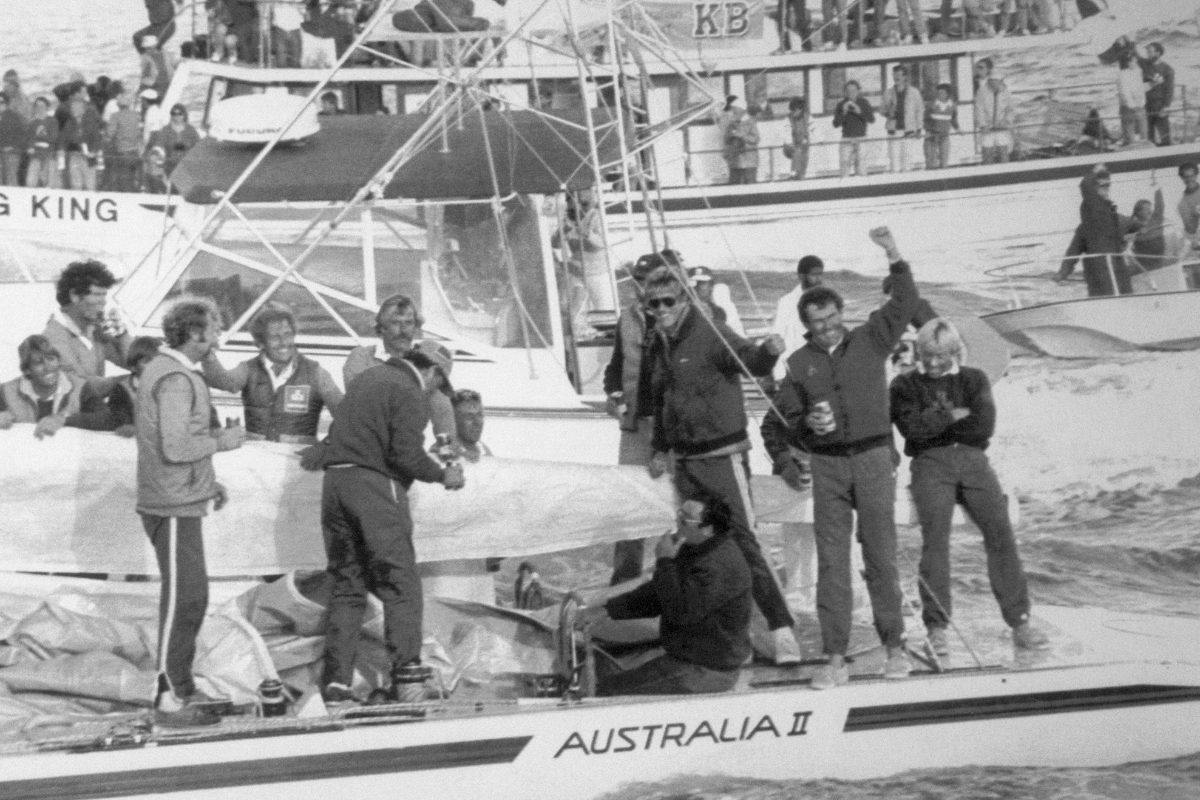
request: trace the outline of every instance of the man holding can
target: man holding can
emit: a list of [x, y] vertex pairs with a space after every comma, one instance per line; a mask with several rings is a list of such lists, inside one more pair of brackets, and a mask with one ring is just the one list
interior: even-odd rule
[[774, 459], [789, 458], [788, 445], [798, 446], [812, 453], [814, 527], [818, 561], [817, 603], [824, 648], [830, 660], [813, 678], [812, 688], [822, 689], [847, 684], [849, 675], [845, 660], [851, 629], [852, 602], [850, 553], [856, 512], [876, 630], [888, 652], [885, 678], [905, 678], [911, 669], [903, 648], [904, 625], [896, 560], [896, 535], [894, 517], [895, 477], [885, 364], [915, 313], [919, 299], [910, 268], [901, 257], [888, 228], [876, 228], [869, 236], [888, 253], [891, 298], [860, 327], [847, 331], [842, 322], [843, 299], [835, 290], [821, 285], [805, 291], [797, 305], [808, 342], [787, 358], [787, 374], [774, 401], [782, 416], [767, 414], [761, 427], [765, 445]]

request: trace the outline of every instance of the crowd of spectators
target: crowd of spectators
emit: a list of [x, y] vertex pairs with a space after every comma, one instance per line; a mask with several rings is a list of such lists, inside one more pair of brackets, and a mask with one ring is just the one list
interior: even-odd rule
[[16, 69], [6, 71], [0, 93], [0, 185], [127, 192], [166, 192], [166, 176], [199, 139], [199, 132], [189, 124], [187, 108], [178, 104], [171, 107], [167, 124], [159, 126], [160, 112], [158, 104], [166, 90], [165, 61], [147, 57], [150, 51], [158, 52], [153, 36], [146, 36], [141, 82], [114, 80], [102, 75], [90, 84], [77, 71], [47, 94], [30, 97], [23, 89]]

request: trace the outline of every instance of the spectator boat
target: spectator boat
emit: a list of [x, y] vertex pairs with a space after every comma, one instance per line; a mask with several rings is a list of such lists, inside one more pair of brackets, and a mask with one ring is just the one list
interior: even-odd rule
[[[1021, 350], [1063, 358], [1098, 358], [1136, 350], [1190, 350], [1200, 348], [1200, 298], [1199, 263], [1189, 247], [1186, 257], [1164, 259], [1164, 266], [1131, 276], [1134, 293], [1048, 301], [1022, 306], [1017, 301], [1014, 308], [986, 315], [981, 318], [1010, 343]], [[1110, 269], [1117, 265], [1124, 267], [1124, 256], [1108, 256]]]

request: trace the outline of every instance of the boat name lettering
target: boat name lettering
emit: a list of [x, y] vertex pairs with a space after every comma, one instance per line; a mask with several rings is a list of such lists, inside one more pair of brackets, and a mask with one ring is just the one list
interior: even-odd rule
[[670, 744], [680, 747], [688, 747], [697, 742], [710, 741], [715, 744], [749, 741], [760, 735], [781, 738], [806, 735], [811, 711], [793, 712], [790, 721], [779, 725], [771, 715], [763, 715], [759, 718], [747, 716], [740, 719], [723, 718], [719, 723], [703, 720], [695, 724], [680, 722], [593, 730], [589, 733], [572, 732], [555, 753], [555, 759], [569, 751], [577, 751], [584, 755], [598, 755], [665, 748]]
[[746, 36], [750, 30], [750, 4], [741, 0], [734, 0], [730, 2], [699, 2], [694, 4], [693, 38], [725, 38]]
[[[28, 217], [32, 219], [82, 221], [117, 222], [119, 217], [117, 204], [114, 199], [108, 198], [77, 197], [64, 195], [31, 193], [29, 197]], [[19, 214], [22, 206], [11, 201], [7, 193], [0, 193], [0, 217], [12, 217], [15, 212]]]

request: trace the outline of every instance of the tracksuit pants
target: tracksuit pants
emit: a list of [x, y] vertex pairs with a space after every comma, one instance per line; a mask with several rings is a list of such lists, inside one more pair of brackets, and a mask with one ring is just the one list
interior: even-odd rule
[[422, 588], [415, 561], [410, 511], [405, 487], [395, 480], [360, 466], [326, 468], [322, 496], [322, 525], [329, 572], [333, 580], [327, 627], [323, 685], [335, 682], [352, 685], [356, 654], [369, 592], [379, 598], [383, 605], [385, 644], [395, 668], [419, 658], [421, 652], [423, 601]]
[[1007, 501], [984, 451], [970, 446], [956, 444], [920, 452], [911, 462], [912, 492], [923, 534], [923, 547], [920, 567], [923, 619], [927, 627], [947, 627], [951, 614], [950, 540], [953, 509], [957, 503], [962, 503], [968, 516], [983, 534], [989, 580], [1005, 621], [1013, 627], [1027, 620], [1030, 608], [1027, 586], [1008, 512]]
[[854, 512], [858, 513], [858, 528], [865, 568], [865, 579], [872, 604], [876, 631], [886, 647], [902, 646], [905, 627], [901, 612], [901, 594], [896, 563], [896, 533], [894, 517], [895, 479], [891, 447], [879, 446], [854, 455], [838, 456], [813, 454], [812, 458], [814, 527], [818, 560], [817, 608], [825, 653], [844, 655], [849, 648], [853, 606], [851, 574], [851, 549], [854, 530]]
[[677, 459], [675, 466], [675, 480], [676, 488], [682, 500], [694, 499], [706, 492], [721, 499], [731, 510], [731, 535], [746, 559], [751, 571], [753, 598], [764, 616], [771, 630], [792, 626], [794, 621], [786, 605], [777, 577], [765, 558], [756, 537], [756, 526], [749, 487], [750, 471], [747, 453], [742, 453], [708, 458]]
[[157, 657], [158, 693], [169, 691], [179, 698], [186, 698], [195, 692], [192, 672], [197, 636], [203, 622], [208, 602], [208, 581], [203, 545], [201, 517], [164, 517], [141, 513], [143, 525], [154, 548], [161, 576]]

